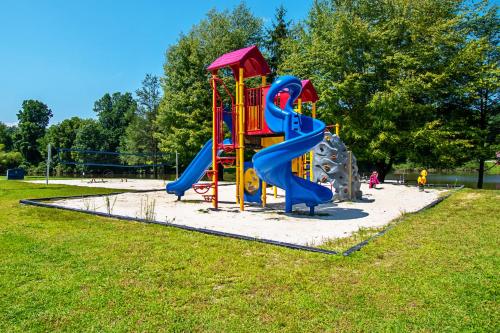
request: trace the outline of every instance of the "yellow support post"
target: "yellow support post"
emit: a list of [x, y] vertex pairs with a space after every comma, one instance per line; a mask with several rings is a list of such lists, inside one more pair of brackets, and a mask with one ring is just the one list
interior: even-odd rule
[[[309, 162], [309, 180], [313, 182], [314, 182], [313, 162], [314, 154], [313, 150], [310, 151]], [[316, 118], [316, 104], [314, 101], [312, 104], [312, 118]]]
[[238, 82], [239, 86], [238, 92], [239, 98], [238, 100], [239, 104], [239, 151], [240, 149], [239, 158], [240, 162], [239, 169], [239, 177], [240, 181], [239, 188], [239, 197], [240, 211], [244, 211], [244, 136], [245, 130], [244, 125], [245, 121], [244, 116], [244, 70], [243, 68], [239, 68], [239, 78]]
[[[264, 207], [266, 206], [267, 198], [267, 183], [264, 181], [262, 181], [262, 190], [261, 188], [262, 194], [261, 199], [262, 203], [262, 207]], [[266, 86], [266, 77], [265, 75], [261, 77], [261, 84], [262, 88]], [[264, 94], [262, 94], [262, 102], [264, 99]], [[262, 92], [264, 91], [262, 90], [261, 90]]]
[[[297, 169], [298, 177], [302, 178], [304, 177], [304, 173], [303, 156], [302, 156], [295, 158], [295, 162], [297, 166]], [[297, 113], [301, 114], [302, 112], [302, 99], [300, 98], [298, 98], [297, 103]]]
[[277, 198], [277, 187], [275, 186], [273, 186], [274, 196], [274, 198]]
[[265, 207], [267, 202], [267, 192], [266, 194], [267, 188], [267, 183], [264, 181], [262, 181], [262, 190], [261, 188], [262, 193], [261, 197], [262, 203], [262, 207]]
[[335, 132], [338, 137], [339, 135], [340, 129], [340, 125], [341, 124], [337, 123], [335, 125]]

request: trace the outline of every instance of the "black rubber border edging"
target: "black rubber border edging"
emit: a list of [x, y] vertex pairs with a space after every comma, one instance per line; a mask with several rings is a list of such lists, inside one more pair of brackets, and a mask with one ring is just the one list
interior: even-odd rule
[[[383, 230], [379, 232], [365, 240], [351, 247], [342, 253], [343, 256], [349, 256], [353, 253], [358, 251], [375, 239], [382, 236], [395, 227], [400, 223], [394, 223]], [[413, 214], [418, 213], [431, 208], [437, 205], [449, 197], [457, 191], [463, 189], [464, 185], [456, 187], [447, 194], [441, 197], [420, 209], [417, 211], [411, 213]]]
[[149, 190], [141, 190], [139, 191], [115, 192], [103, 194], [55, 197], [31, 199], [23, 199], [19, 201], [22, 204], [47, 208], [52, 208], [77, 212], [109, 218], [114, 218], [120, 220], [131, 221], [148, 224], [155, 224], [165, 226], [212, 235], [262, 243], [283, 247], [291, 249], [319, 253], [329, 255], [336, 255], [340, 253], [332, 250], [328, 250], [320, 248], [306, 246], [290, 243], [252, 237], [232, 233], [228, 233], [204, 228], [197, 228], [173, 223], [154, 220], [149, 220], [127, 216], [91, 211], [81, 209], [66, 207], [58, 205], [41, 202], [42, 201], [69, 199], [85, 198], [90, 197], [100, 197], [110, 195], [114, 195], [126, 193], [131, 193], [152, 192]]

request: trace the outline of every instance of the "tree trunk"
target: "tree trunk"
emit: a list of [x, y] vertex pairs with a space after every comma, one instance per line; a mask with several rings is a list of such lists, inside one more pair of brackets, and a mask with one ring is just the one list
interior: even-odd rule
[[151, 143], [154, 148], [153, 147], [154, 159], [154, 178], [157, 179], [158, 179], [158, 166], [157, 168], [158, 160], [158, 149], [157, 144], [154, 137], [154, 132], [152, 129], [151, 132], [153, 132], [151, 136]]
[[154, 155], [154, 162], [153, 160], [154, 168], [154, 178], [157, 179], [158, 179], [158, 165], [157, 167], [158, 162], [157, 153], [155, 148]]
[[[479, 144], [481, 151], [480, 150], [479, 166], [478, 175], [477, 188], [482, 190], [483, 184], [485, 160], [483, 156], [483, 150], [485, 146], [485, 138], [481, 138], [481, 140]], [[479, 127], [481, 131], [485, 130], [486, 128], [486, 107], [487, 93], [485, 93], [483, 98], [482, 96], [480, 106], [480, 112]]]
[[377, 161], [376, 164], [376, 169], [378, 173], [378, 178], [381, 183], [383, 183], [385, 180], [386, 175], [390, 172], [392, 168], [393, 160], [394, 159], [390, 158], [388, 163], [387, 163], [384, 161]]
[[482, 189], [483, 187], [484, 170], [485, 166], [485, 159], [480, 157], [479, 162], [478, 176], [477, 187], [478, 189]]

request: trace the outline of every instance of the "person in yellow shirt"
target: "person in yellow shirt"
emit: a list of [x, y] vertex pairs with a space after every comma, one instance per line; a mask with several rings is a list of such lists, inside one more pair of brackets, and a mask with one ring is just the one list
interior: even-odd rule
[[427, 180], [426, 181], [427, 172], [424, 168], [420, 173], [420, 174], [417, 180], [419, 189], [419, 191], [423, 191], [426, 184]]

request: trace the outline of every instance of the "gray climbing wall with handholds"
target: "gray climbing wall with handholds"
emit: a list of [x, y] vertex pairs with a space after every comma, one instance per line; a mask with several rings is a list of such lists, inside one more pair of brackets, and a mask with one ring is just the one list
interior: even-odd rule
[[[327, 131], [323, 141], [318, 144], [314, 149], [313, 166], [313, 173], [316, 182], [325, 183], [330, 183], [333, 187], [335, 191], [334, 196], [334, 200], [341, 200], [339, 201], [349, 200], [349, 190], [348, 186], [349, 180], [349, 151], [345, 145], [338, 136]], [[360, 189], [361, 183], [355, 156], [351, 152], [352, 160], [351, 168], [352, 172], [351, 188], [353, 199], [361, 199], [362, 193]]]

